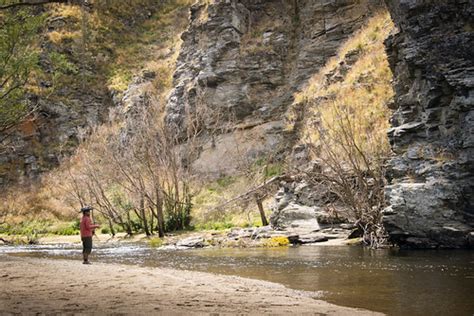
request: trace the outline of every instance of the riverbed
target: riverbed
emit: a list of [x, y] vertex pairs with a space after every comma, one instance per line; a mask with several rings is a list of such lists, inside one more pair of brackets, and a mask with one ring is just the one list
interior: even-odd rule
[[[140, 243], [126, 244], [101, 244], [92, 257], [95, 261], [102, 262], [206, 272], [237, 276], [279, 283], [291, 289], [311, 291], [324, 300], [337, 305], [361, 308], [385, 313], [391, 315], [472, 315], [474, 311], [474, 252], [456, 250], [408, 251], [391, 249], [371, 250], [358, 246], [308, 246], [261, 249], [210, 248], [206, 249], [174, 250], [163, 250], [159, 248], [152, 248]], [[78, 245], [64, 244], [15, 247], [0, 247], [0, 252], [7, 253], [17, 256], [80, 260], [80, 249]]]

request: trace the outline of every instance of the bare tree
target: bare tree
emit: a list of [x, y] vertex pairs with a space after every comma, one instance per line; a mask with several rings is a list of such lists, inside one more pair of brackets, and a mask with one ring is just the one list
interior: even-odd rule
[[318, 157], [321, 164], [318, 170], [306, 171], [307, 178], [314, 184], [323, 184], [338, 197], [338, 202], [348, 207], [357, 225], [362, 231], [364, 242], [372, 247], [378, 247], [386, 243], [386, 236], [384, 228], [381, 222], [381, 211], [385, 205], [384, 194], [385, 179], [384, 174], [384, 160], [383, 153], [375, 151], [370, 152], [362, 149], [357, 139], [355, 126], [347, 109], [343, 107], [334, 107], [338, 120], [333, 125], [326, 122], [320, 122], [314, 126], [318, 134], [318, 144], [311, 141], [307, 144], [314, 157]]

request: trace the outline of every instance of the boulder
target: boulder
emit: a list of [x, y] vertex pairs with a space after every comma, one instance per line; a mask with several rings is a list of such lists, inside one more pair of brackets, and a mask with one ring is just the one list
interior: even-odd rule
[[[332, 225], [342, 223], [347, 223], [344, 208], [331, 203], [333, 210], [336, 210], [331, 214], [326, 211], [328, 202], [333, 202], [332, 192], [324, 184], [310, 184], [303, 179], [287, 183], [283, 182], [280, 189], [275, 196], [275, 202], [273, 208], [273, 212], [270, 218], [271, 225], [276, 229], [282, 229], [292, 231], [305, 233], [319, 230], [321, 225]], [[311, 168], [315, 168], [319, 167], [317, 160], [311, 163]]]
[[177, 247], [198, 248], [202, 248], [206, 246], [206, 244], [203, 237], [198, 237], [200, 236], [196, 237], [189, 237], [178, 241], [176, 244]]
[[289, 203], [287, 206], [280, 210], [274, 211], [270, 217], [270, 221], [273, 228], [281, 230], [285, 230], [295, 232], [304, 232], [308, 233], [320, 230], [319, 224], [316, 218], [316, 207], [311, 207], [297, 204], [293, 203]]
[[[268, 157], [270, 153], [279, 156], [287, 148], [289, 139], [284, 133], [288, 125], [284, 114], [293, 103], [295, 93], [335, 55], [341, 43], [352, 35], [365, 22], [365, 18], [380, 6], [369, 0], [330, 1], [323, 4], [317, 1], [296, 2], [254, 1], [218, 1], [192, 6], [188, 28], [181, 36], [182, 42], [173, 77], [173, 86], [165, 107], [165, 120], [178, 136], [185, 137], [189, 115], [209, 111], [199, 117], [204, 126], [212, 127], [217, 133], [211, 137], [203, 134], [199, 156], [194, 163], [193, 169], [207, 176], [218, 176], [224, 174], [234, 174], [242, 168], [242, 162], [252, 162], [261, 157]], [[325, 24], [313, 22], [325, 20], [331, 24], [331, 32], [327, 32]], [[306, 30], [301, 31], [299, 25], [307, 26]], [[268, 128], [277, 126], [278, 130]]]
[[319, 242], [323, 242], [328, 240], [328, 238], [325, 234], [319, 233], [314, 233], [310, 234], [300, 235], [297, 241], [302, 244], [314, 243]]
[[474, 232], [470, 232], [468, 238], [469, 247], [472, 249], [474, 249]]
[[248, 229], [236, 228], [232, 228], [230, 232], [227, 235], [227, 237], [233, 239], [248, 238], [252, 237], [254, 230], [253, 228]]
[[421, 183], [399, 183], [388, 186], [386, 190], [390, 206], [383, 211], [383, 220], [392, 241], [405, 248], [465, 248], [469, 246], [468, 235], [473, 229], [471, 225], [465, 222], [458, 212], [454, 202], [463, 196], [462, 188], [452, 186], [452, 182], [433, 180]]

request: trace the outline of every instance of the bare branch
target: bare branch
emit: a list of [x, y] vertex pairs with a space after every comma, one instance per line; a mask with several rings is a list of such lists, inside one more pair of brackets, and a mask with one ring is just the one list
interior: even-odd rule
[[37, 1], [31, 0], [29, 1], [22, 1], [15, 3], [8, 4], [6, 5], [0, 6], [0, 10], [4, 10], [16, 7], [25, 6], [32, 6], [48, 4], [53, 3], [68, 3], [68, 0], [45, 0]]

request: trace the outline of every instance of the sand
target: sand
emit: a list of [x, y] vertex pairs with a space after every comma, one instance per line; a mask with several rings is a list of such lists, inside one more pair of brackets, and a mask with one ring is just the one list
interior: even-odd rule
[[285, 314], [306, 315], [324, 314], [335, 315], [374, 315], [378, 313], [334, 305], [316, 298], [316, 293], [292, 290], [278, 284], [232, 276], [225, 276], [207, 273], [158, 268], [150, 268], [116, 264], [94, 263], [90, 265], [83, 265], [80, 261], [30, 258], [5, 255], [0, 255], [0, 314], [117, 314], [155, 314], [178, 315], [200, 314], [225, 315], [253, 315], [262, 314], [281, 315]]

